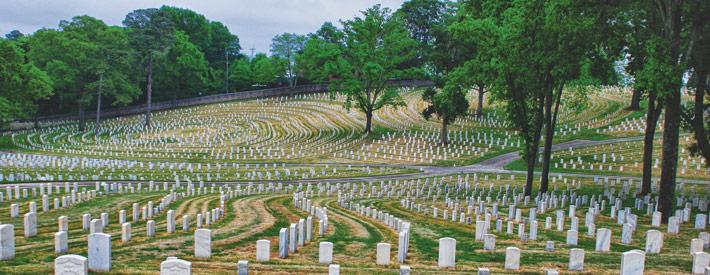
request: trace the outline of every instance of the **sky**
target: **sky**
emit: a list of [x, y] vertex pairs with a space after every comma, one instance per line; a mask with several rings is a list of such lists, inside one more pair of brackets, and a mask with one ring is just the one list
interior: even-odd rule
[[271, 40], [274, 36], [285, 32], [303, 34], [314, 32], [326, 21], [336, 23], [340, 20], [346, 20], [358, 15], [360, 11], [377, 4], [396, 10], [401, 6], [403, 0], [260, 0], [202, 0], [184, 1], [130, 0], [2, 0], [0, 7], [0, 36], [17, 29], [25, 34], [32, 33], [41, 28], [56, 28], [60, 20], [67, 20], [78, 15], [88, 15], [102, 20], [110, 25], [120, 25], [126, 14], [135, 9], [157, 7], [167, 5], [190, 9], [202, 14], [211, 21], [219, 21], [226, 25], [232, 33], [238, 35], [244, 53], [250, 54], [249, 49], [254, 48], [256, 52], [268, 53]]

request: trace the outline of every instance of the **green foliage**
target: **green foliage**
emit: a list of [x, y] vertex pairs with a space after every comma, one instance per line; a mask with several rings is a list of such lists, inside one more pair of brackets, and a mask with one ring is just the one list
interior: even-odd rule
[[238, 91], [248, 89], [253, 83], [254, 85], [252, 66], [247, 58], [239, 58], [231, 64], [230, 69], [230, 78], [231, 86]]
[[338, 40], [334, 41], [329, 39], [342, 39], [342, 32], [336, 29], [335, 31], [329, 33], [325, 36], [315, 35], [307, 40], [302, 53], [297, 58], [297, 63], [305, 78], [314, 82], [324, 82], [329, 81], [332, 77], [340, 72], [342, 67], [346, 67], [345, 60], [339, 58], [343, 50], [342, 46]]
[[425, 66], [428, 62], [432, 53], [432, 49], [435, 43], [439, 42], [440, 36], [439, 30], [441, 26], [445, 26], [444, 21], [450, 17], [450, 12], [447, 8], [447, 2], [436, 0], [411, 0], [403, 3], [401, 7], [395, 12], [395, 16], [400, 17], [405, 27], [409, 32], [411, 37], [419, 43], [417, 55], [415, 59], [411, 60], [415, 66]]
[[4, 126], [8, 123], [14, 120], [27, 118], [33, 115], [37, 112], [37, 100], [48, 98], [52, 93], [52, 82], [49, 76], [32, 64], [26, 62], [25, 54], [22, 49], [17, 46], [15, 42], [10, 40], [0, 39], [0, 126]]
[[466, 114], [468, 110], [469, 104], [465, 92], [454, 87], [448, 86], [439, 91], [433, 88], [427, 88], [422, 95], [422, 99], [429, 104], [422, 112], [423, 117], [428, 120], [434, 115], [441, 119], [443, 124], [447, 125], [455, 121], [455, 119]]
[[198, 96], [204, 92], [207, 82], [208, 65], [202, 53], [197, 46], [190, 42], [187, 35], [181, 31], [176, 31], [174, 35], [173, 44], [169, 49], [165, 57], [162, 61], [162, 68], [156, 76], [157, 81], [160, 85], [161, 97], [156, 96], [156, 98], [172, 99]]
[[22, 33], [18, 30], [13, 30], [5, 35], [5, 37], [6, 39], [16, 41], [24, 37], [24, 34]]
[[264, 54], [257, 54], [252, 61], [252, 79], [255, 84], [264, 85], [269, 85], [273, 83], [282, 75], [284, 62], [277, 58], [270, 58]]
[[285, 62], [286, 66], [285, 76], [289, 81], [290, 86], [296, 86], [298, 75], [298, 70], [296, 67], [296, 61], [297, 55], [301, 53], [305, 45], [306, 36], [289, 33], [282, 33], [284, 34], [277, 35], [272, 39], [271, 50], [272, 56], [279, 58]]
[[80, 112], [91, 103], [96, 100], [96, 93], [101, 84], [104, 95], [108, 97], [111, 103], [115, 105], [125, 105], [130, 103], [138, 96], [139, 91], [130, 79], [132, 59], [127, 35], [123, 29], [107, 26], [103, 21], [87, 16], [78, 16], [69, 21], [60, 21], [59, 30], [44, 29], [37, 32], [30, 38], [28, 43], [30, 50], [29, 56], [31, 61], [39, 67], [45, 70], [52, 80], [56, 95], [52, 100], [50, 111], [62, 111], [74, 110], [77, 105]]
[[412, 77], [419, 74], [420, 70], [404, 64], [416, 55], [417, 42], [409, 36], [400, 19], [391, 15], [390, 10], [377, 5], [362, 12], [362, 16], [343, 22], [342, 43], [338, 43], [320, 38], [316, 35], [311, 37], [307, 44], [301, 59], [310, 78], [322, 80], [329, 79], [332, 91], [346, 95], [345, 108], [355, 107], [366, 114], [367, 119], [365, 131], [370, 132], [372, 112], [386, 106], [399, 106], [404, 104], [397, 91], [386, 86], [386, 82], [391, 79]]
[[645, 62], [641, 71], [636, 74], [636, 84], [638, 88], [647, 91], [653, 91], [661, 98], [669, 96], [674, 93], [677, 93], [676, 89], [680, 86], [682, 79], [678, 77], [682, 75], [683, 69], [681, 65], [668, 54], [670, 44], [661, 37], [656, 36], [646, 41], [646, 55]]
[[141, 9], [135, 10], [126, 15], [123, 24], [127, 27], [134, 49], [138, 51], [145, 60], [154, 53], [162, 53], [171, 43], [175, 28], [167, 13], [159, 9], [152, 8], [150, 9]]
[[209, 20], [203, 15], [188, 9], [166, 6], [161, 6], [160, 11], [164, 13], [175, 29], [182, 31], [188, 38], [190, 43], [194, 44], [203, 55], [209, 67], [209, 71], [206, 75], [207, 79], [205, 89], [211, 91], [224, 91], [225, 72], [228, 61], [236, 60], [239, 56], [240, 47], [238, 37], [230, 32], [228, 28], [221, 23]]

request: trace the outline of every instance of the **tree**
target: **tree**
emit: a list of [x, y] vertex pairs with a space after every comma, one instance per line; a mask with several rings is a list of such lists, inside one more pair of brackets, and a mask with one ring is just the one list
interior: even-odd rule
[[37, 32], [30, 38], [28, 43], [30, 60], [39, 67], [46, 71], [54, 83], [55, 95], [51, 104], [55, 111], [77, 110], [79, 117], [79, 130], [85, 130], [86, 116], [86, 109], [97, 97], [100, 85], [112, 99], [114, 104], [127, 104], [137, 97], [137, 90], [130, 81], [130, 54], [127, 37], [122, 29], [108, 26], [102, 21], [88, 16], [78, 16], [69, 21], [60, 21], [59, 30], [44, 29]]
[[229, 92], [229, 78], [230, 60], [236, 60], [239, 55], [240, 47], [238, 37], [230, 32], [226, 26], [219, 22], [210, 21], [203, 15], [188, 9], [166, 6], [162, 6], [160, 9], [171, 22], [175, 29], [182, 31], [188, 38], [190, 43], [194, 44], [203, 54], [209, 66], [209, 71], [207, 75], [208, 92], [219, 91]]
[[658, 207], [664, 221], [674, 214], [674, 204], [678, 156], [679, 134], [682, 110], [681, 105], [681, 87], [684, 80], [684, 75], [693, 63], [693, 54], [698, 44], [702, 39], [701, 33], [707, 30], [709, 22], [705, 19], [709, 4], [702, 1], [693, 1], [661, 0], [652, 5], [644, 5], [644, 1], [632, 7], [640, 13], [646, 23], [645, 28], [648, 34], [644, 39], [645, 47], [645, 58], [643, 67], [636, 80], [643, 91], [654, 92], [661, 102], [664, 110], [663, 136], [660, 187]]
[[314, 39], [312, 38], [323, 40], [323, 41], [335, 44], [343, 44], [344, 33], [335, 26], [330, 22], [326, 22], [314, 33], [309, 35], [309, 39]]
[[345, 106], [348, 110], [353, 106], [364, 113], [366, 117], [365, 132], [369, 133], [371, 129], [373, 112], [385, 106], [400, 106], [404, 104], [396, 89], [387, 86], [387, 80], [404, 77], [417, 73], [418, 69], [405, 66], [404, 63], [413, 58], [416, 54], [417, 42], [411, 38], [398, 18], [392, 16], [389, 9], [377, 5], [362, 12], [362, 16], [344, 22], [344, 41], [341, 53], [335, 59], [329, 60], [326, 69], [333, 70], [330, 88], [334, 92], [340, 92], [346, 96]]
[[251, 70], [253, 75], [253, 82], [257, 84], [269, 86], [269, 85], [273, 85], [283, 70], [281, 70], [283, 63], [278, 60], [278, 58], [270, 58], [264, 54], [261, 53], [256, 55], [252, 61], [252, 66]]
[[416, 58], [413, 60], [415, 65], [422, 66], [429, 62], [429, 55], [432, 51], [432, 49], [437, 40], [436, 29], [443, 25], [447, 13], [451, 13], [447, 9], [447, 2], [439, 0], [411, 0], [403, 3], [401, 7], [395, 12], [395, 16], [401, 17], [405, 27], [409, 32], [412, 38], [418, 42], [419, 46]]
[[490, 38], [496, 37], [494, 33], [495, 29], [495, 19], [483, 17], [481, 3], [475, 2], [471, 2], [465, 4], [459, 11], [459, 18], [455, 21], [451, 23], [444, 33], [449, 33], [448, 38], [444, 39], [437, 39], [437, 47], [434, 49], [443, 48], [438, 51], [442, 53], [446, 56], [450, 53], [456, 53], [462, 61], [455, 62], [456, 66], [453, 70], [458, 70], [456, 81], [469, 87], [476, 87], [478, 95], [478, 105], [476, 109], [476, 116], [483, 117], [484, 96], [487, 88], [493, 82], [497, 75], [492, 64], [495, 59], [495, 55], [491, 51], [496, 48], [495, 40]]
[[5, 37], [6, 39], [16, 41], [25, 36], [24, 35], [24, 34], [18, 30], [13, 30], [5, 35]]
[[156, 82], [161, 84], [161, 90], [164, 98], [168, 98], [175, 100], [178, 98], [198, 96], [203, 92], [207, 84], [208, 65], [203, 54], [198, 47], [190, 42], [187, 35], [183, 31], [176, 30], [173, 36], [173, 42], [164, 58], [162, 59], [161, 70], [156, 76], [157, 80]]
[[99, 80], [89, 84], [89, 90], [97, 91], [96, 98], [97, 109], [95, 131], [98, 136], [100, 128], [100, 115], [102, 96], [108, 95], [112, 106], [124, 106], [133, 102], [140, 94], [140, 89], [131, 81], [131, 66], [133, 62], [133, 54], [130, 50], [128, 37], [124, 29], [113, 26], [100, 29], [93, 38], [99, 46], [98, 55], [95, 60], [96, 72], [99, 76]]
[[429, 104], [422, 112], [423, 117], [428, 120], [435, 114], [440, 119], [442, 124], [440, 136], [442, 145], [448, 145], [448, 125], [454, 122], [458, 117], [462, 116], [468, 111], [469, 105], [464, 90], [457, 85], [456, 86], [447, 86], [439, 92], [433, 88], [427, 88], [422, 95], [422, 99]]
[[22, 49], [11, 40], [0, 39], [0, 126], [5, 126], [12, 121], [19, 119], [26, 119], [33, 115], [37, 112], [37, 106], [36, 101], [42, 99], [47, 99], [52, 93], [52, 82], [50, 78], [46, 73], [27, 61], [25, 54]]
[[[706, 165], [710, 166], [710, 104], [706, 104], [706, 98], [710, 99], [710, 49], [706, 46], [691, 46], [689, 65], [692, 70], [692, 75], [688, 84], [692, 89], [694, 97], [694, 103], [682, 113], [683, 120], [692, 131], [694, 138], [694, 142], [689, 149], [692, 154], [702, 156], [706, 161]], [[694, 8], [694, 12], [690, 14], [689, 23], [692, 27], [692, 35], [696, 37], [696, 41], [697, 45], [708, 45], [710, 42], [710, 25], [705, 17], [710, 11], [710, 4], [706, 2], [702, 2]]]
[[306, 36], [289, 33], [282, 33], [284, 34], [277, 35], [272, 39], [271, 50], [272, 55], [283, 59], [286, 63], [286, 77], [288, 78], [290, 87], [296, 87], [298, 76], [296, 66], [296, 56], [302, 52], [306, 41]]
[[655, 134], [658, 120], [662, 111], [662, 98], [659, 98], [655, 89], [644, 90], [643, 79], [644, 66], [647, 62], [646, 53], [646, 42], [649, 38], [651, 33], [649, 24], [656, 24], [656, 20], [650, 21], [647, 20], [646, 9], [645, 3], [638, 1], [629, 3], [626, 8], [625, 19], [621, 21], [628, 22], [624, 37], [625, 45], [625, 49], [622, 53], [627, 57], [628, 63], [625, 69], [627, 73], [635, 78], [633, 85], [633, 93], [631, 103], [629, 109], [634, 110], [640, 109], [640, 103], [644, 95], [647, 99], [646, 116], [646, 123], [644, 133], [642, 178], [641, 183], [642, 188], [638, 196], [645, 196], [651, 193], [651, 186], [653, 167], [653, 154]]
[[316, 33], [309, 35], [304, 47], [302, 53], [297, 56], [297, 63], [305, 78], [311, 81], [318, 83], [326, 82], [331, 80], [333, 76], [339, 73], [340, 67], [345, 65], [344, 59], [339, 58], [344, 49], [344, 33], [328, 22], [325, 22]]
[[123, 23], [128, 29], [131, 41], [139, 54], [142, 62], [145, 66], [146, 78], [146, 103], [145, 124], [146, 128], [151, 128], [152, 96], [153, 74], [153, 61], [155, 53], [162, 54], [171, 43], [173, 31], [173, 27], [165, 12], [158, 9], [153, 8], [151, 9], [141, 9], [133, 11], [125, 16]]
[[233, 85], [232, 86], [236, 91], [240, 91], [245, 89], [251, 86], [254, 82], [254, 78], [253, 73], [250, 62], [247, 58], [243, 57], [236, 60], [231, 64], [230, 70], [230, 81]]
[[[545, 193], [547, 189], [552, 142], [563, 91], [574, 93], [575, 89], [564, 89], [573, 81], [578, 79], [584, 62], [609, 50], [616, 43], [602, 43], [608, 37], [602, 37], [607, 26], [606, 18], [608, 9], [603, 5], [592, 2], [558, 1], [514, 1], [510, 2], [488, 1], [472, 1], [467, 3], [460, 10], [461, 19], [450, 28], [456, 38], [472, 45], [476, 50], [474, 56], [460, 68], [470, 73], [464, 74], [476, 77], [471, 82], [489, 83], [497, 98], [505, 104], [509, 119], [520, 132], [524, 142], [522, 155], [527, 164], [527, 174], [525, 195], [531, 195], [541, 130], [544, 126], [544, 145], [542, 155], [542, 172], [540, 192]], [[477, 85], [481, 91], [485, 85]]]

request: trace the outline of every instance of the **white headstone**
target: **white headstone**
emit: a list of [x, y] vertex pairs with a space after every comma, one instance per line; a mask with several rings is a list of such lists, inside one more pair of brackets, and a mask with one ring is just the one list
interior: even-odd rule
[[211, 258], [211, 230], [202, 228], [204, 229], [197, 229], [194, 234], [194, 247], [195, 257], [200, 258]]
[[258, 240], [256, 243], [256, 261], [262, 262], [269, 261], [270, 259], [270, 241], [268, 240]]
[[645, 266], [645, 252], [638, 250], [633, 250], [622, 253], [621, 262], [620, 275], [643, 275]]
[[604, 252], [608, 252], [610, 249], [611, 234], [612, 234], [611, 230], [606, 228], [599, 228], [601, 229], [597, 229], [595, 250], [597, 251]]
[[58, 254], [66, 253], [68, 250], [68, 235], [67, 231], [60, 231], [54, 234], [55, 238], [54, 240], [55, 242], [55, 253]]
[[35, 212], [29, 212], [24, 215], [24, 236], [27, 238], [37, 235], [37, 216]]
[[106, 272], [110, 271], [111, 267], [111, 236], [107, 234], [103, 233], [93, 233], [88, 236], [88, 267], [90, 271], [97, 272]]
[[439, 247], [438, 266], [444, 268], [455, 267], [456, 247], [456, 240], [448, 237], [444, 237], [439, 239]]
[[390, 255], [391, 245], [388, 243], [378, 243], [377, 246], [376, 264], [381, 265], [388, 265], [390, 262]]
[[645, 252], [651, 254], [655, 254], [660, 253], [663, 246], [663, 233], [657, 230], [648, 230], [646, 236], [646, 243]]
[[584, 266], [584, 260], [585, 256], [584, 251], [583, 249], [575, 248], [574, 248], [570, 250], [569, 263], [568, 269], [571, 271], [582, 271]]
[[54, 262], [54, 274], [59, 275], [88, 275], [88, 262], [87, 258], [79, 255], [64, 255], [56, 258]]
[[11, 224], [0, 224], [0, 260], [9, 260], [14, 258], [15, 254], [15, 243], [14, 226]]
[[506, 248], [505, 269], [510, 270], [518, 270], [520, 266], [520, 257], [521, 252], [519, 248], [515, 247], [508, 247]]
[[192, 264], [188, 261], [179, 259], [175, 257], [169, 257], [161, 263], [160, 268], [160, 275], [192, 275], [191, 268]]
[[329, 264], [333, 262], [333, 243], [329, 242], [321, 242], [319, 245], [319, 263], [324, 264]]
[[705, 269], [710, 265], [710, 254], [709, 254], [705, 252], [697, 252], [693, 254], [692, 274], [700, 274], [700, 275], [704, 274]]

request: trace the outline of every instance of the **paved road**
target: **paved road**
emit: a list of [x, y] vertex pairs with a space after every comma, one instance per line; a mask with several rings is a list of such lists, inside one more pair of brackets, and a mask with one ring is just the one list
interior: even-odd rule
[[[270, 181], [273, 182], [293, 183], [340, 182], [375, 182], [389, 180], [401, 180], [426, 177], [431, 177], [458, 174], [463, 173], [490, 173], [513, 174], [525, 175], [525, 171], [507, 170], [505, 166], [521, 158], [518, 152], [511, 152], [491, 158], [473, 165], [454, 167], [428, 166], [411, 165], [377, 164], [370, 165], [362, 164], [352, 164], [353, 167], [371, 166], [376, 167], [384, 166], [414, 169], [421, 171], [418, 173], [413, 173], [393, 175], [384, 175], [342, 178], [314, 179], [296, 180]], [[588, 140], [575, 140], [553, 145], [552, 151], [556, 151], [603, 145], [623, 142], [644, 140], [642, 136], [619, 138], [598, 141]], [[618, 177], [628, 179], [640, 180], [640, 177], [626, 176], [601, 175], [572, 173], [551, 173], [551, 177], [559, 175], [565, 176], [586, 178], [605, 177]], [[314, 164], [285, 164], [288, 166], [323, 166], [327, 165], [335, 167], [340, 167], [350, 165], [348, 164], [336, 163], [330, 164], [320, 163]], [[710, 180], [678, 179], [679, 182], [698, 184], [710, 184]], [[16, 184], [25, 187], [35, 186], [39, 183], [25, 183], [23, 184]], [[94, 185], [95, 181], [80, 182], [81, 185]], [[218, 184], [233, 184], [238, 182], [214, 182]]]

